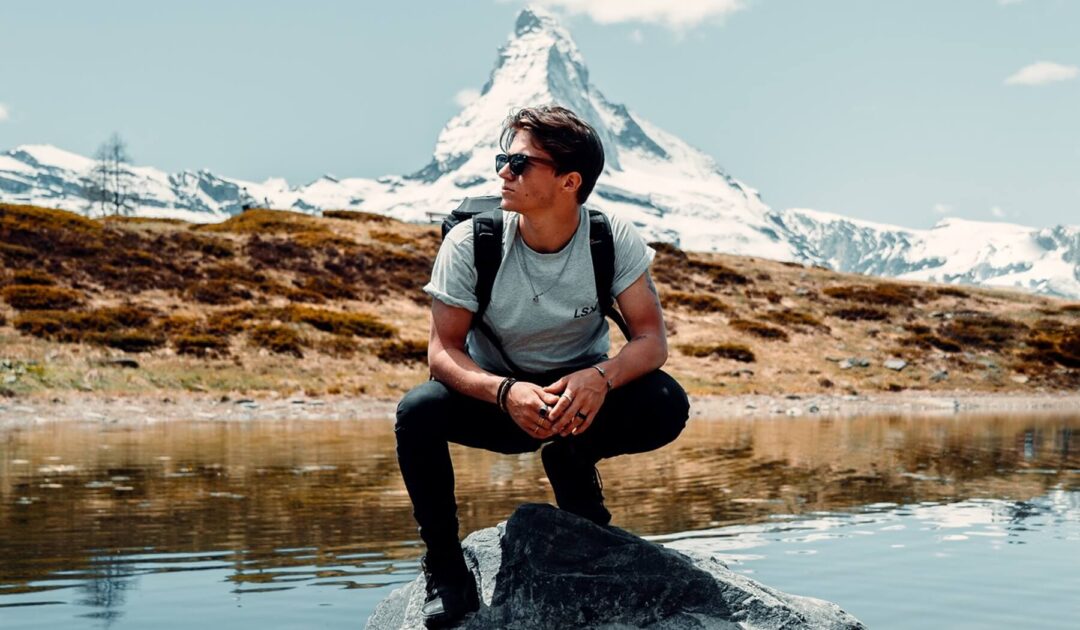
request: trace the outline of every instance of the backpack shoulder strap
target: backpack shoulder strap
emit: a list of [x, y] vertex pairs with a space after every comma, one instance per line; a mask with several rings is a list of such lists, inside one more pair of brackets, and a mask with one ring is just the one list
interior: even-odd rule
[[476, 294], [479, 305], [476, 315], [477, 319], [481, 318], [490, 302], [494, 281], [501, 263], [503, 250], [503, 216], [501, 208], [496, 210], [479, 213], [473, 217], [474, 255], [474, 264], [477, 271]]
[[474, 254], [474, 265], [477, 271], [477, 277], [475, 290], [479, 307], [473, 318], [473, 325], [491, 341], [507, 366], [515, 373], [522, 372], [506, 353], [498, 336], [484, 320], [483, 316], [490, 303], [494, 282], [502, 262], [503, 250], [503, 212], [500, 207], [496, 209], [479, 213], [473, 216]]
[[594, 272], [594, 279], [599, 303], [602, 313], [613, 320], [618, 326], [626, 339], [630, 339], [629, 329], [625, 321], [615, 306], [614, 299], [611, 294], [614, 276], [615, 254], [612, 230], [607, 216], [600, 211], [589, 209], [590, 228], [589, 232], [590, 246]]

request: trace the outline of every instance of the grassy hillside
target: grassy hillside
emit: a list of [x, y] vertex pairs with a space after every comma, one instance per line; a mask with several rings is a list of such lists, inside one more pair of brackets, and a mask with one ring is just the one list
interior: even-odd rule
[[[64, 211], [0, 203], [0, 395], [15, 396], [74, 389], [111, 393], [191, 390], [241, 394], [266, 392], [395, 396], [427, 377], [425, 362], [429, 299], [421, 292], [439, 244], [438, 227], [407, 224], [360, 212], [334, 211], [321, 218], [283, 211], [252, 210], [219, 224], [195, 225], [173, 220], [123, 219], [90, 220]], [[672, 349], [668, 368], [695, 393], [858, 392], [915, 389], [965, 389], [995, 391], [1075, 389], [1080, 383], [1080, 305], [1014, 292], [894, 282], [751, 258], [686, 252], [658, 243], [653, 272], [664, 302]], [[883, 365], [890, 358], [907, 362], [899, 371]]]

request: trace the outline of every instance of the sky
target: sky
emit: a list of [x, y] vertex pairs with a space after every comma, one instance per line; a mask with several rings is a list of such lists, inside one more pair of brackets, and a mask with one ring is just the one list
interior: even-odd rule
[[[562, 16], [585, 58], [593, 84], [608, 98], [713, 156], [728, 173], [756, 189], [773, 209], [806, 208], [915, 228], [929, 227], [946, 216], [1038, 226], [1080, 225], [1080, 0], [541, 0]], [[255, 181], [281, 176], [297, 186], [324, 175], [371, 177], [417, 171], [429, 161], [439, 130], [485, 82], [524, 2], [514, 0], [334, 1], [225, 0], [173, 2], [56, 0], [30, 3], [0, 0], [0, 151], [22, 144], [49, 144], [88, 156], [115, 131], [126, 140], [134, 163], [172, 171], [206, 168], [220, 175]]]

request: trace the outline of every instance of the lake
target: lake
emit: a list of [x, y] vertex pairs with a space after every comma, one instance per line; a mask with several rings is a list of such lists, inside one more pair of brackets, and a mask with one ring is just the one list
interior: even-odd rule
[[[0, 628], [334, 628], [361, 628], [380, 598], [416, 577], [421, 549], [395, 459], [392, 421], [344, 421], [170, 422], [141, 426], [54, 422], [0, 432]], [[614, 524], [672, 547], [711, 552], [737, 570], [783, 591], [833, 600], [873, 628], [1073, 628], [1080, 617], [1080, 414], [921, 417], [694, 419], [677, 442], [657, 452], [605, 461], [601, 468]], [[454, 447], [463, 532], [494, 525], [524, 502], [553, 501], [537, 454], [511, 457]]]

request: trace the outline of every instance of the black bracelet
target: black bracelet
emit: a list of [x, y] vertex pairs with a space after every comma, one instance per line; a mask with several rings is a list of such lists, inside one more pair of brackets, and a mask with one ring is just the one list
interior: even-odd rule
[[499, 409], [504, 412], [507, 412], [506, 401], [510, 390], [513, 384], [516, 383], [516, 378], [508, 377], [501, 382], [497, 392], [497, 404]]

